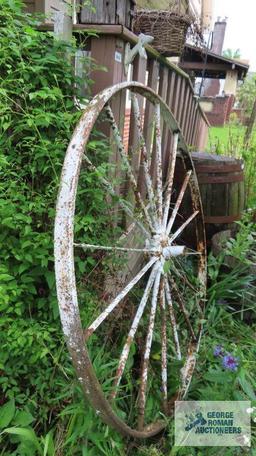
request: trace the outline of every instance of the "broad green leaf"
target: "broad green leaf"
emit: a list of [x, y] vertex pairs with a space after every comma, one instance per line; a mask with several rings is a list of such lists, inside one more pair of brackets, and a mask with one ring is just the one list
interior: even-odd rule
[[204, 375], [204, 379], [205, 379], [214, 383], [226, 384], [227, 383], [231, 380], [229, 376], [229, 373], [224, 372], [212, 371], [213, 372], [209, 372]]
[[15, 404], [14, 399], [11, 399], [10, 401], [3, 405], [0, 409], [0, 428], [4, 428], [8, 426], [12, 420], [14, 416], [15, 412]]
[[246, 380], [245, 375], [241, 374], [238, 378], [239, 383], [241, 387], [244, 392], [248, 397], [248, 399], [252, 400], [256, 400], [256, 396], [253, 389], [252, 385]]
[[3, 433], [12, 434], [19, 436], [30, 442], [36, 447], [38, 452], [40, 456], [42, 455], [43, 456], [43, 451], [39, 443], [39, 441], [33, 429], [24, 428], [18, 427], [9, 427], [11, 428], [6, 428], [3, 432]]
[[13, 420], [13, 423], [14, 425], [27, 426], [33, 422], [34, 421], [34, 417], [29, 412], [21, 410], [22, 411], [17, 411]]
[[44, 440], [44, 449], [43, 456], [55, 456], [55, 449], [53, 437], [52, 431], [51, 431], [47, 433], [47, 434], [43, 440]]
[[14, 277], [8, 274], [0, 274], [0, 281], [6, 281], [4, 282], [9, 281], [10, 281], [14, 279]]

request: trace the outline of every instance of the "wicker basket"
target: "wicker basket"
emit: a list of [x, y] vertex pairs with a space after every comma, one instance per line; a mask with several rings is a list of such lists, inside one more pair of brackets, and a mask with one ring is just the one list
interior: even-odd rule
[[179, 56], [182, 54], [184, 47], [187, 33], [192, 21], [190, 15], [185, 15], [170, 11], [152, 10], [137, 10], [134, 15], [133, 31], [137, 34], [142, 33], [153, 36], [154, 37], [153, 46], [162, 54], [169, 56]]

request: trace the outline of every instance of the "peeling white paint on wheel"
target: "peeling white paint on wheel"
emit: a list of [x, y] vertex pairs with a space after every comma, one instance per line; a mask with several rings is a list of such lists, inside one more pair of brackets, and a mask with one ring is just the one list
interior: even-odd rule
[[[85, 147], [93, 126], [99, 114], [111, 98], [117, 93], [127, 88], [141, 96], [144, 96], [154, 104], [161, 107], [161, 114], [165, 119], [167, 125], [179, 138], [179, 153], [184, 153], [193, 169], [192, 164], [179, 128], [168, 107], [153, 91], [136, 82], [129, 83], [125, 82], [105, 90], [94, 98], [85, 110], [69, 144], [63, 167], [56, 211], [55, 228], [55, 264], [57, 293], [62, 324], [73, 363], [76, 369], [78, 378], [86, 394], [92, 403], [97, 413], [102, 415], [103, 420], [124, 434], [136, 437], [148, 437], [156, 434], [165, 427], [165, 423], [157, 422], [148, 427], [144, 427], [143, 419], [145, 407], [148, 366], [156, 310], [158, 299], [158, 293], [161, 276], [165, 276], [164, 263], [168, 259], [185, 253], [185, 247], [171, 244], [182, 231], [198, 214], [202, 222], [202, 213], [198, 211], [200, 207], [198, 189], [193, 194], [195, 198], [192, 216], [173, 234], [169, 236], [170, 220], [167, 225], [166, 217], [169, 201], [167, 196], [163, 202], [161, 194], [161, 166], [158, 167], [158, 198], [155, 197], [149, 170], [149, 165], [143, 136], [141, 135], [142, 153], [146, 184], [150, 198], [149, 213], [147, 205], [143, 210], [148, 225], [145, 230], [142, 219], [136, 222], [145, 236], [145, 249], [148, 253], [149, 260], [144, 268], [140, 272], [112, 302], [86, 331], [94, 331], [124, 298], [143, 275], [157, 264], [161, 263], [154, 279], [149, 327], [148, 331], [142, 376], [142, 382], [140, 415], [141, 426], [140, 430], [130, 428], [124, 421], [117, 417], [110, 404], [103, 395], [100, 385], [95, 375], [88, 353], [81, 324], [77, 297], [74, 264], [74, 234], [73, 230], [76, 194], [79, 175]], [[187, 386], [193, 365], [195, 348], [193, 346], [182, 371], [183, 389]], [[170, 291], [165, 283], [165, 299], [170, 312], [172, 325], [176, 324], [171, 302]], [[142, 125], [136, 96], [132, 96], [137, 118], [137, 128], [142, 135]], [[140, 306], [140, 310], [135, 319], [131, 335], [133, 336], [146, 300], [149, 298], [150, 291]], [[202, 259], [202, 269], [204, 269], [204, 253], [203, 236], [201, 236], [202, 245], [199, 247]], [[184, 192], [192, 171], [189, 171], [182, 188]], [[193, 175], [190, 184], [192, 191], [196, 186], [196, 180]], [[163, 362], [162, 380], [166, 382], [165, 362]], [[127, 356], [127, 347], [121, 361], [121, 368]], [[157, 136], [158, 157], [160, 153], [160, 137]], [[201, 271], [201, 277], [205, 279], [205, 271]], [[178, 206], [177, 201], [175, 207], [178, 213]], [[179, 358], [179, 347], [176, 352]], [[158, 117], [158, 131], [160, 125]], [[152, 208], [155, 212], [152, 216]], [[178, 339], [174, 336], [176, 343]], [[164, 211], [164, 221], [162, 218]]]

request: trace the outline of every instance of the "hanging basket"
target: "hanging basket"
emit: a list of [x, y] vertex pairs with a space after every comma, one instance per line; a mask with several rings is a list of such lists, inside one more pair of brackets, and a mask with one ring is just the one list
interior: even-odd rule
[[169, 56], [180, 56], [182, 53], [184, 48], [187, 32], [192, 22], [191, 16], [170, 11], [152, 10], [137, 10], [134, 14], [133, 32], [137, 34], [143, 33], [154, 37], [153, 47], [162, 54]]

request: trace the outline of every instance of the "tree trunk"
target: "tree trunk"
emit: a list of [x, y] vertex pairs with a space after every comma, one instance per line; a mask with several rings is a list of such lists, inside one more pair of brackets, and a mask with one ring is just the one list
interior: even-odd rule
[[256, 117], [256, 98], [255, 98], [251, 114], [245, 133], [244, 138], [244, 147], [247, 148], [251, 139], [253, 128]]

